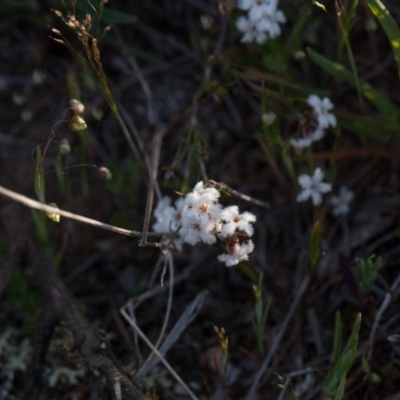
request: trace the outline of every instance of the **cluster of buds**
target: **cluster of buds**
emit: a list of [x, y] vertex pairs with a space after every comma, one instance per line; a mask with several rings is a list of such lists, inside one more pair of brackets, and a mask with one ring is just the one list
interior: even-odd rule
[[256, 221], [256, 216], [249, 212], [239, 213], [239, 207], [233, 206], [223, 207], [219, 202], [220, 193], [213, 187], [208, 187], [200, 180], [192, 191], [172, 205], [170, 198], [165, 197], [160, 200], [154, 211], [156, 222], [153, 226], [154, 231], [163, 233], [162, 242], [167, 245], [173, 245], [177, 250], [181, 250], [184, 242], [194, 245], [200, 242], [212, 245], [218, 240], [224, 243], [227, 252], [218, 256], [218, 260], [229, 266], [233, 266], [244, 260], [248, 260], [248, 255], [253, 251], [254, 247], [253, 243], [250, 239], [254, 231], [252, 224]]

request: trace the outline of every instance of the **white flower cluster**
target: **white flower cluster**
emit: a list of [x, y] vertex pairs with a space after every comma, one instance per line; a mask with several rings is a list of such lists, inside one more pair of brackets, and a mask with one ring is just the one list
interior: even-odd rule
[[268, 39], [274, 38], [280, 35], [281, 31], [280, 24], [287, 22], [283, 12], [277, 9], [278, 5], [278, 0], [238, 0], [238, 8], [248, 12], [247, 17], [241, 16], [236, 22], [237, 29], [243, 33], [242, 42], [251, 42], [255, 41], [260, 44], [264, 43]]
[[161, 238], [165, 245], [171, 244], [181, 251], [183, 242], [193, 245], [199, 242], [210, 244], [215, 244], [218, 239], [226, 244], [227, 253], [218, 256], [218, 260], [229, 266], [233, 266], [244, 260], [248, 260], [248, 255], [254, 250], [254, 244], [250, 239], [254, 231], [252, 224], [256, 221], [256, 216], [249, 212], [239, 213], [239, 207], [233, 206], [223, 207], [219, 202], [220, 193], [214, 187], [206, 187], [201, 180], [196, 185], [192, 191], [182, 198], [175, 202], [175, 206], [171, 206], [171, 200], [168, 196], [161, 199], [154, 211], [156, 222], [153, 226], [154, 231], [166, 234]]
[[314, 116], [318, 122], [316, 129], [310, 134], [305, 137], [296, 139], [292, 138], [289, 143], [294, 147], [300, 149], [308, 147], [314, 142], [320, 140], [325, 134], [325, 129], [330, 126], [335, 127], [337, 123], [335, 115], [329, 111], [333, 109], [333, 104], [330, 99], [326, 97], [323, 99], [316, 95], [310, 95], [307, 100], [307, 104], [312, 108]]

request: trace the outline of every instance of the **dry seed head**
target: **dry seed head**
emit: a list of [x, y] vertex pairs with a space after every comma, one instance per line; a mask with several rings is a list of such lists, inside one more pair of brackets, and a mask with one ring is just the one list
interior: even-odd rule
[[64, 41], [60, 39], [52, 38], [53, 40], [60, 43], [65, 45], [65, 42]]
[[98, 61], [100, 60], [100, 52], [97, 45], [97, 39], [93, 38], [92, 41], [92, 49], [94, 58]]
[[68, 124], [68, 128], [73, 131], [79, 131], [85, 129], [87, 126], [86, 122], [80, 117], [78, 115], [74, 115], [70, 120]]
[[104, 4], [108, 3], [108, 0], [101, 0], [101, 5], [106, 5]]
[[61, 36], [62, 35], [60, 31], [58, 29], [52, 28], [52, 32], [56, 34]]
[[90, 31], [91, 29], [92, 24], [91, 23], [92, 21], [91, 16], [90, 14], [86, 14], [85, 18], [83, 22], [83, 26], [85, 27], [87, 31]]
[[58, 10], [53, 10], [55, 9], [51, 10], [57, 15], [55, 16], [62, 17], [62, 12]]

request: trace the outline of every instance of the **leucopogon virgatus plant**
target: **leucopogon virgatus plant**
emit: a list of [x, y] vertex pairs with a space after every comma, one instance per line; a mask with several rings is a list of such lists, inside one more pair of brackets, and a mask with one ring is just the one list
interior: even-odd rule
[[330, 127], [336, 127], [337, 123], [336, 116], [330, 112], [334, 106], [331, 100], [326, 97], [322, 99], [318, 96], [313, 94], [308, 97], [306, 102], [311, 109], [311, 114], [308, 119], [304, 118], [300, 121], [302, 137], [290, 139], [290, 144], [297, 149], [303, 149], [309, 147], [314, 142], [318, 141], [324, 137], [326, 132], [325, 130]]
[[238, 206], [231, 206], [223, 207], [219, 202], [220, 194], [217, 188], [206, 186], [201, 180], [184, 198], [180, 198], [172, 205], [171, 199], [167, 196], [160, 199], [154, 211], [155, 222], [153, 228], [155, 232], [163, 233], [161, 241], [167, 246], [173, 247], [181, 252], [184, 242], [193, 245], [202, 242], [210, 245], [215, 244], [218, 240], [224, 243], [227, 253], [218, 255], [218, 260], [230, 267], [248, 259], [249, 254], [253, 251], [254, 245], [250, 238], [255, 233], [252, 225], [256, 220], [256, 216], [249, 212], [240, 213]]
[[280, 35], [281, 31], [280, 24], [286, 23], [286, 18], [283, 12], [278, 9], [278, 0], [238, 0], [237, 4], [238, 8], [248, 13], [247, 16], [240, 16], [236, 22], [236, 26], [239, 31], [243, 33], [241, 41], [245, 43], [254, 41], [260, 44], [262, 44], [269, 39], [273, 39]]

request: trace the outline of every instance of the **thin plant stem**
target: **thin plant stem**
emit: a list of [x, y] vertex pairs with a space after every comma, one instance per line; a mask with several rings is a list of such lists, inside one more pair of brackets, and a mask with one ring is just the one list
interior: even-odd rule
[[232, 195], [237, 197], [245, 201], [250, 202], [260, 207], [265, 208], [270, 208], [270, 204], [267, 202], [262, 201], [243, 194], [231, 188], [227, 185], [226, 184], [221, 182], [217, 182], [213, 180], [209, 180], [207, 183], [220, 188]]
[[250, 400], [255, 397], [255, 393], [258, 387], [259, 382], [265, 373], [270, 362], [277, 349], [284, 334], [292, 317], [297, 306], [305, 291], [308, 286], [309, 281], [309, 277], [307, 275], [303, 280], [299, 288], [288, 312], [278, 332], [274, 338], [273, 342], [269, 351], [263, 363], [259, 369], [255, 376], [252, 384], [244, 400]]
[[[73, 213], [47, 205], [15, 192], [0, 186], [0, 194], [5, 196], [28, 207], [49, 213], [57, 214], [66, 218], [72, 219], [98, 228], [110, 231], [132, 237], [142, 237], [142, 233], [137, 231], [124, 229], [116, 226], [111, 225]], [[151, 233], [146, 234], [149, 235], [159, 236], [159, 234]], [[157, 246], [158, 244], [152, 244]]]
[[[166, 264], [169, 269], [169, 288], [167, 306], [163, 324], [156, 342], [153, 346], [158, 349], [166, 331], [167, 326], [169, 321], [170, 314], [172, 306], [173, 290], [174, 284], [173, 286], [174, 276], [174, 265], [173, 258], [170, 252], [166, 252], [165, 257]], [[151, 360], [154, 356], [154, 350], [149, 355], [146, 360], [137, 373], [138, 375], [142, 371]]]
[[[154, 197], [154, 189], [157, 178], [161, 147], [162, 138], [165, 132], [160, 127], [156, 132], [154, 139], [154, 147], [151, 168], [149, 172], [149, 185], [146, 204], [145, 215], [143, 229], [142, 238], [139, 244], [141, 246], [145, 246], [150, 244], [147, 241], [147, 237], [153, 203]], [[154, 245], [151, 242], [150, 245]]]
[[400, 283], [400, 273], [390, 288], [390, 292], [386, 294], [382, 303], [377, 313], [376, 314], [375, 318], [370, 334], [368, 341], [368, 347], [367, 360], [371, 359], [373, 352], [373, 344], [378, 325], [381, 319], [384, 312], [387, 308], [394, 298], [393, 294], [396, 290]]
[[186, 391], [191, 399], [198, 400], [197, 396], [192, 392], [182, 379], [173, 368], [166, 360], [163, 356], [154, 346], [134, 321], [129, 318], [129, 316], [123, 306], [120, 310], [121, 313], [126, 320], [137, 333], [139, 336], [154, 353], [158, 356], [160, 360], [167, 369], [171, 374], [182, 386]]

